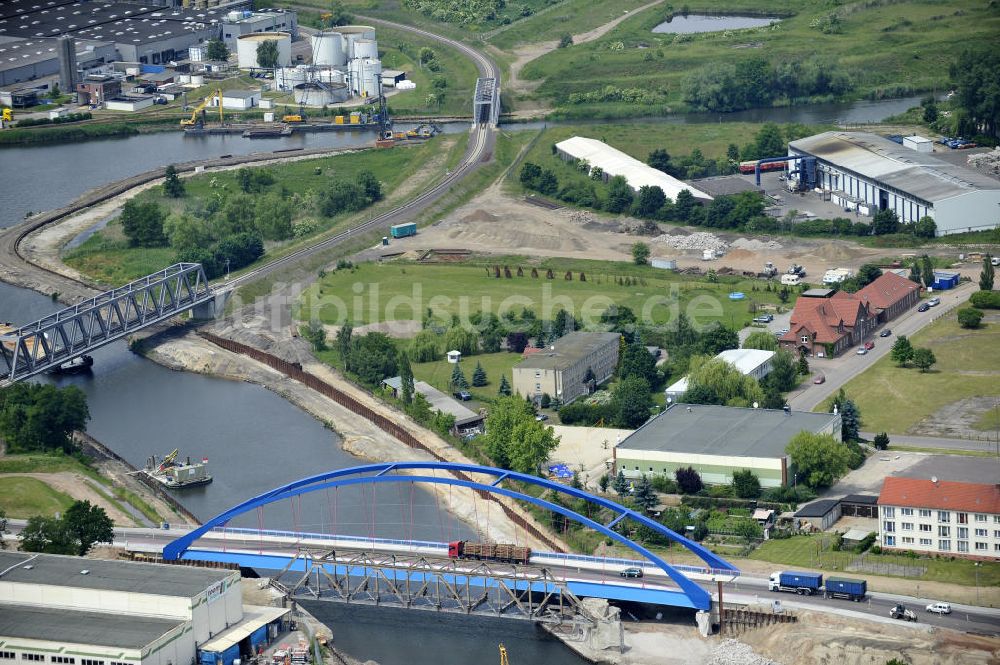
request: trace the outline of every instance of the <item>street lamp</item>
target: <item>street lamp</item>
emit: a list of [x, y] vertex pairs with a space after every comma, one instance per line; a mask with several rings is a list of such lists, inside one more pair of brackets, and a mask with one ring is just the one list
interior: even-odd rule
[[226, 266], [226, 280], [228, 281], [230, 277], [230, 260], [228, 257], [225, 262]]
[[974, 567], [975, 575], [976, 590], [977, 606], [980, 602], [979, 581], [979, 569], [982, 564], [978, 561], [973, 563]]

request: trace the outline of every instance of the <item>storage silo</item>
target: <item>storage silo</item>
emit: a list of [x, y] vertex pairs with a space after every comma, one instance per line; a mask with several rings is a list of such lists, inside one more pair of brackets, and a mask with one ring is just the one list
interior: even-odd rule
[[276, 69], [275, 74], [275, 87], [280, 90], [290, 90], [297, 85], [304, 83], [308, 80], [309, 72], [307, 66], [299, 66], [295, 67], [285, 67]]
[[354, 43], [354, 58], [363, 58], [378, 59], [378, 54], [377, 43], [375, 40], [367, 39], [357, 39]]
[[291, 62], [291, 34], [283, 32], [262, 32], [243, 35], [237, 39], [237, 48], [238, 68], [243, 69], [251, 69], [260, 68], [257, 58], [257, 48], [262, 42], [272, 41], [277, 44], [278, 52], [278, 66], [289, 66]]
[[343, 36], [345, 44], [345, 51], [349, 60], [355, 58], [355, 42], [359, 40], [375, 40], [376, 37], [375, 28], [370, 26], [356, 25], [350, 26], [339, 26], [336, 31]]
[[319, 107], [342, 103], [348, 100], [349, 93], [346, 85], [342, 83], [338, 84], [326, 84], [307, 83], [295, 86], [294, 97], [296, 104]]
[[323, 66], [344, 66], [347, 62], [347, 54], [344, 37], [341, 33], [333, 31], [315, 33], [312, 37], [313, 64]]
[[364, 97], [372, 97], [378, 95], [380, 88], [382, 66], [380, 60], [368, 58], [350, 60], [349, 68], [350, 87], [354, 94]]

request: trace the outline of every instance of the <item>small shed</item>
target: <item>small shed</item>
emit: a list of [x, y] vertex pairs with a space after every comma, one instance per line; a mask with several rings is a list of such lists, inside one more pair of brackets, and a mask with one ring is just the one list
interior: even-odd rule
[[944, 271], [940, 271], [934, 270], [934, 281], [931, 286], [935, 290], [946, 290], [954, 288], [958, 286], [960, 279], [960, 275], [958, 272]]
[[459, 363], [462, 355], [460, 351], [456, 350], [451, 350], [446, 353], [448, 363], [455, 364]]
[[851, 517], [878, 518], [878, 495], [869, 495], [853, 494], [845, 496], [841, 500], [841, 514], [845, 517]]
[[814, 528], [821, 531], [828, 529], [834, 525], [841, 515], [840, 499], [824, 499], [805, 505], [793, 515], [801, 523], [808, 523]]
[[384, 87], [396, 87], [398, 83], [406, 79], [406, 72], [401, 70], [385, 69], [381, 71], [381, 82]]
[[223, 92], [222, 103], [224, 108], [240, 110], [246, 110], [259, 105], [261, 97], [260, 91], [246, 90], [228, 90]]
[[872, 530], [860, 528], [852, 528], [842, 535], [842, 541], [844, 545], [851, 547], [857, 546], [859, 544], [872, 533]]
[[767, 529], [774, 525], [776, 514], [774, 510], [768, 509], [761, 509], [759, 508], [754, 510], [752, 517], [762, 528]]
[[105, 105], [108, 110], [125, 111], [136, 111], [153, 106], [155, 97], [151, 96], [135, 96], [131, 97], [117, 97], [106, 100]]
[[902, 138], [902, 145], [907, 148], [911, 149], [918, 152], [928, 153], [933, 152], [933, 141], [928, 138], [916, 135], [912, 136], [907, 136]]

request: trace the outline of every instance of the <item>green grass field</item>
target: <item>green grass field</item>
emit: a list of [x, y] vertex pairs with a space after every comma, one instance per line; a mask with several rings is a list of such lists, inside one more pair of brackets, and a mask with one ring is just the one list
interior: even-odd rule
[[[390, 150], [364, 150], [311, 160], [305, 160], [256, 168], [266, 168], [274, 177], [276, 182], [268, 187], [268, 191], [283, 192], [300, 200], [308, 199], [336, 178], [350, 179], [360, 170], [371, 170], [382, 183], [386, 198], [391, 199], [393, 191], [408, 177], [427, 165], [440, 147], [452, 144], [455, 139], [444, 135], [418, 145]], [[79, 247], [69, 251], [63, 259], [67, 264], [101, 283], [118, 285], [163, 268], [174, 261], [175, 251], [168, 247], [145, 248], [129, 247], [117, 220], [113, 220], [105, 229], [93, 235]], [[167, 198], [159, 186], [142, 193], [137, 199], [156, 202], [171, 212], [181, 212], [193, 204], [205, 205], [211, 197], [239, 192], [236, 170], [200, 175], [185, 179], [186, 196], [178, 199]], [[297, 217], [314, 221], [317, 229], [309, 238], [333, 231], [359, 216], [365, 218], [393, 203], [386, 200], [364, 211], [327, 218], [304, 209]], [[267, 243], [264, 261], [303, 243], [302, 238], [276, 243]], [[443, 162], [438, 170], [443, 173], [446, 166]]]
[[16, 518], [23, 519], [37, 515], [51, 516], [57, 513], [63, 512], [73, 504], [73, 499], [64, 493], [55, 490], [41, 480], [29, 477], [0, 477], [0, 507], [6, 514], [8, 518]]
[[[857, 555], [850, 552], [820, 551], [822, 536], [796, 536], [786, 539], [766, 541], [749, 556], [753, 559], [798, 567], [824, 570], [831, 574], [852, 575], [845, 569]], [[919, 581], [936, 581], [971, 586], [976, 584], [976, 568], [972, 561], [959, 559], [912, 559], [906, 556], [869, 553], [865, 559], [866, 563], [875, 564], [878, 571], [878, 563], [887, 565], [877, 572], [856, 574], [886, 574], [890, 576], [903, 576], [892, 574], [893, 566], [907, 566], [927, 568], [923, 575], [913, 578]], [[986, 561], [978, 570], [978, 580], [981, 587], [988, 588], [1000, 585], [1000, 564]]]
[[[522, 360], [521, 354], [503, 351], [496, 353], [489, 353], [464, 357], [461, 363], [462, 370], [466, 378], [470, 383], [477, 363], [481, 363], [489, 381], [488, 386], [478, 387], [470, 386], [469, 391], [477, 401], [489, 401], [496, 398], [502, 376], [506, 376], [508, 383], [512, 382], [512, 367]], [[447, 394], [451, 394], [450, 381], [454, 365], [448, 363], [445, 358], [434, 362], [411, 364], [415, 379], [424, 381]]]
[[[957, 325], [956, 314], [952, 313], [926, 327], [910, 339], [914, 347], [928, 347], [934, 352], [937, 362], [929, 373], [921, 373], [917, 368], [899, 368], [887, 355], [845, 385], [845, 390], [861, 411], [863, 428], [867, 431], [902, 433], [948, 404], [971, 397], [1000, 396], [1000, 325], [993, 323], [976, 330], [964, 330]], [[825, 403], [816, 410], [829, 411], [829, 403]], [[984, 422], [993, 424], [983, 413]]]
[[[500, 256], [482, 264], [445, 265], [398, 262], [360, 265], [352, 270], [342, 270], [328, 273], [305, 291], [298, 317], [305, 321], [315, 314], [325, 323], [333, 324], [349, 320], [356, 325], [391, 320], [421, 320], [429, 307], [437, 317], [455, 314], [464, 317], [484, 310], [500, 315], [507, 311], [519, 312], [526, 307], [533, 309], [539, 318], [550, 320], [561, 307], [571, 312], [586, 324], [596, 324], [600, 314], [611, 304], [627, 306], [642, 320], [662, 325], [682, 311], [702, 325], [719, 321], [731, 328], [740, 328], [749, 321], [748, 300], [730, 301], [726, 295], [732, 291], [743, 291], [758, 302], [778, 303], [774, 292], [752, 291], [756, 284], [749, 281], [714, 283], [686, 279], [651, 268], [610, 262], [552, 259], [543, 260]], [[510, 266], [513, 276], [520, 265], [525, 276], [495, 279], [489, 268], [495, 262]], [[618, 283], [623, 275], [633, 275], [631, 285]], [[546, 268], [553, 267], [554, 279], [545, 279]], [[538, 266], [539, 277], [530, 277], [532, 266]], [[565, 279], [566, 271], [572, 271], [572, 282]], [[580, 281], [580, 271], [584, 272], [587, 281]]]
[[[716, 62], [737, 62], [763, 56], [773, 64], [800, 60], [811, 54], [822, 54], [823, 61], [849, 74], [856, 83], [850, 97], [876, 96], [945, 88], [949, 65], [968, 44], [988, 44], [1000, 30], [1000, 15], [994, 7], [972, 0], [945, 3], [917, 1], [856, 3], [849, 5], [786, 0], [767, 4], [766, 11], [778, 14], [794, 14], [775, 27], [678, 36], [651, 32], [671, 12], [669, 3], [641, 12], [596, 41], [551, 52], [527, 64], [521, 77], [543, 81], [535, 95], [578, 117], [601, 115], [638, 115], [683, 109], [682, 95], [684, 80], [693, 73]], [[624, 104], [619, 102], [568, 104], [572, 92], [592, 92], [611, 83], [620, 88], [635, 88], [660, 94], [655, 104]], [[725, 0], [721, 2], [686, 3], [692, 14], [701, 10], [761, 13], [762, 4], [748, 0]], [[825, 34], [811, 24], [835, 12], [840, 16], [842, 31], [838, 34]]]

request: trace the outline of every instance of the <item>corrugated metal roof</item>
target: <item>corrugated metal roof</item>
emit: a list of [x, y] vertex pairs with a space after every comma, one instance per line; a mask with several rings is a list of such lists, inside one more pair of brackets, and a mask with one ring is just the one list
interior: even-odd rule
[[576, 159], [587, 161], [590, 165], [599, 167], [610, 176], [624, 176], [631, 187], [637, 191], [643, 186], [659, 186], [667, 197], [675, 200], [680, 190], [687, 189], [697, 198], [705, 200], [712, 200], [712, 196], [662, 172], [598, 140], [582, 137], [572, 137], [556, 144], [557, 149]]
[[946, 162], [931, 155], [905, 148], [885, 138], [869, 133], [831, 131], [790, 142], [789, 147], [796, 152], [812, 155], [832, 165], [885, 184], [889, 187], [925, 201], [934, 202], [980, 190], [1000, 190], [1000, 181], [973, 170]]

